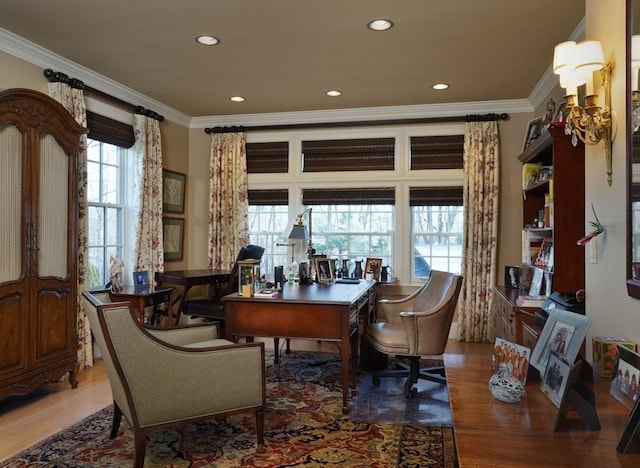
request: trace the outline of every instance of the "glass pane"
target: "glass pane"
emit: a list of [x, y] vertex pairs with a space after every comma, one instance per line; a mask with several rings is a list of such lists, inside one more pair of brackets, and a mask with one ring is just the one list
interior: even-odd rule
[[106, 164], [103, 168], [102, 203], [115, 204], [119, 203], [118, 190], [118, 168], [114, 166], [106, 166]]
[[88, 139], [87, 144], [87, 157], [88, 161], [92, 161], [99, 162], [100, 160], [100, 150], [101, 146], [100, 142], [94, 140]]
[[106, 225], [106, 236], [105, 243], [108, 245], [114, 245], [120, 243], [120, 218], [119, 214], [121, 209], [115, 208], [107, 208], [106, 211], [107, 220]]
[[88, 245], [92, 246], [95, 245], [104, 245], [105, 241], [104, 224], [105, 209], [103, 207], [89, 206], [88, 209]]
[[119, 148], [113, 145], [109, 144], [103, 143], [102, 147], [103, 149], [103, 163], [116, 166], [120, 166], [119, 152]]
[[106, 284], [105, 275], [105, 270], [104, 249], [100, 247], [93, 247], [88, 249], [89, 266], [88, 273], [89, 288], [98, 287], [102, 287]]
[[100, 202], [100, 164], [95, 162], [88, 162], [87, 167], [87, 201], [90, 203], [96, 203]]

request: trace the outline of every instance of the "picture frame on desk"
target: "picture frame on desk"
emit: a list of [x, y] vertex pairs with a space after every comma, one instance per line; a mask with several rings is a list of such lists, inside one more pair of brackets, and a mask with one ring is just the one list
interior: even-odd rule
[[373, 273], [373, 279], [380, 282], [380, 278], [382, 263], [382, 258], [367, 258], [366, 260], [364, 273], [372, 271]]
[[325, 257], [326, 258], [315, 258], [316, 269], [317, 273], [317, 278], [319, 283], [328, 284], [332, 283], [334, 279], [332, 264], [334, 264], [333, 260], [329, 259]]
[[542, 379], [541, 390], [556, 407], [560, 408], [562, 400], [565, 395], [572, 365], [555, 351], [551, 351], [546, 369]]
[[134, 271], [133, 274], [134, 289], [144, 289], [149, 287], [149, 276], [148, 271]]
[[626, 454], [634, 443], [638, 444], [640, 436], [639, 427], [640, 429], [640, 397], [635, 402], [626, 426], [624, 431], [616, 448], [617, 452]]
[[614, 377], [611, 382], [610, 393], [613, 397], [631, 411], [640, 399], [640, 355], [627, 347], [622, 345], [617, 345], [619, 358], [614, 370]]
[[591, 318], [577, 313], [571, 312], [561, 309], [555, 308], [551, 312], [545, 323], [544, 327], [533, 351], [530, 363], [534, 367], [539, 371], [540, 375], [544, 375], [552, 351], [554, 351], [568, 362], [574, 362], [582, 345], [591, 322]]
[[504, 287], [509, 288], [516, 289], [520, 287], [521, 268], [518, 266], [511, 265], [513, 266], [504, 266]]

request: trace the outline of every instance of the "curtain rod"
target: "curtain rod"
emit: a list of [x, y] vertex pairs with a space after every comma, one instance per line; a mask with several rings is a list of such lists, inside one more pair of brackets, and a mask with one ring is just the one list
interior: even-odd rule
[[208, 134], [260, 131], [289, 130], [312, 129], [349, 127], [377, 126], [400, 125], [406, 125], [430, 123], [471, 122], [486, 121], [493, 121], [508, 120], [510, 116], [506, 113], [491, 113], [487, 114], [472, 114], [463, 116], [441, 117], [434, 117], [407, 119], [379, 120], [369, 121], [339, 122], [318, 123], [296, 124], [269, 125], [261, 126], [242, 126], [220, 127], [205, 128], [204, 131]]
[[117, 103], [133, 111], [134, 113], [152, 118], [159, 121], [163, 121], [165, 117], [155, 112], [138, 105], [135, 105], [87, 85], [77, 78], [72, 78], [65, 74], [60, 72], [56, 72], [50, 69], [45, 69], [43, 73], [46, 78], [51, 82], [61, 82], [67, 84], [73, 88], [80, 89]]

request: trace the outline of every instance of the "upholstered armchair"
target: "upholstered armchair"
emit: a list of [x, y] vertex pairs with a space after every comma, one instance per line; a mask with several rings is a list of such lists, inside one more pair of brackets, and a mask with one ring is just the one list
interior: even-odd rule
[[217, 324], [201, 325], [169, 329], [148, 329], [140, 324], [127, 302], [110, 303], [108, 292], [84, 292], [85, 308], [96, 342], [102, 354], [113, 394], [114, 410], [111, 438], [115, 438], [123, 414], [133, 428], [135, 444], [135, 467], [142, 467], [144, 463], [147, 433], [159, 428], [187, 424], [202, 420], [245, 412], [255, 413], [258, 450], [263, 448], [263, 414], [265, 406], [264, 343], [236, 344], [218, 337]]
[[[378, 386], [381, 377], [407, 377], [405, 384], [405, 393], [408, 398], [416, 394], [414, 386], [420, 378], [441, 383], [446, 383], [443, 367], [420, 369], [420, 356], [442, 355], [444, 352], [462, 284], [462, 276], [445, 272], [432, 270], [429, 280], [420, 288], [405, 298], [394, 300], [378, 300], [376, 307], [376, 321], [366, 328], [366, 338], [373, 348], [382, 353], [398, 357], [397, 364], [400, 370], [373, 371], [373, 383]], [[402, 366], [401, 359], [409, 360], [409, 367]]]

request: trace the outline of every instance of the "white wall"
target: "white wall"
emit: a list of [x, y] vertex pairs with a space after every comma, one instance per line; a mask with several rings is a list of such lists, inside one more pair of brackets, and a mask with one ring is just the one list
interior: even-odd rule
[[597, 263], [590, 263], [589, 249], [585, 250], [586, 264], [587, 313], [593, 319], [587, 341], [587, 360], [591, 359], [591, 337], [599, 335], [620, 336], [640, 343], [640, 301], [630, 298], [626, 289], [626, 196], [625, 67], [625, 0], [586, 0], [586, 39], [593, 39], [602, 41], [605, 59], [614, 61], [615, 65], [612, 81], [612, 109], [617, 115], [617, 134], [613, 146], [613, 182], [611, 187], [607, 185], [603, 144], [586, 147], [586, 191], [585, 210], [587, 217], [585, 232], [590, 232], [589, 221], [593, 219], [591, 205], [593, 205], [600, 220], [606, 227], [606, 232], [598, 238], [596, 255]]

